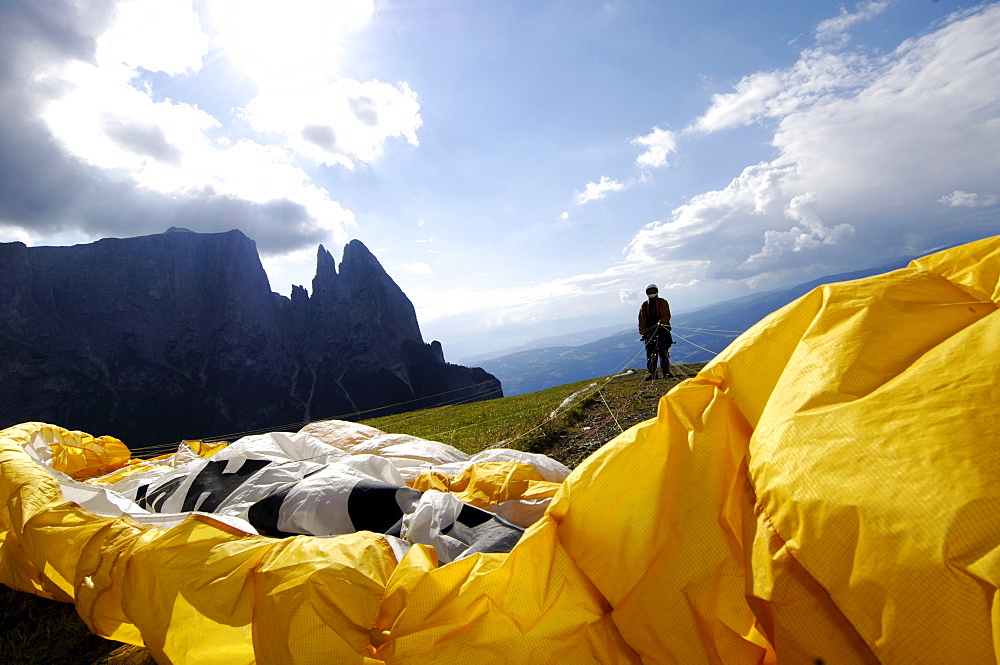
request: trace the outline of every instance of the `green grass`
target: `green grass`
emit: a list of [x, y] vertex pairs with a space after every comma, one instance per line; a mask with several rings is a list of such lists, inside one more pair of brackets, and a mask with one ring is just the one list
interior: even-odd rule
[[474, 454], [503, 440], [504, 446], [521, 450], [531, 450], [538, 437], [562, 424], [566, 416], [553, 421], [549, 416], [570, 395], [585, 388], [596, 380], [588, 380], [548, 389], [540, 392], [473, 403], [439, 407], [367, 420], [363, 423], [387, 432], [403, 433], [452, 445], [466, 453]]
[[[643, 382], [644, 369], [630, 373], [581, 381], [533, 393], [468, 404], [446, 406], [362, 421], [382, 431], [407, 434], [449, 444], [471, 455], [493, 445], [550, 455], [574, 467], [582, 459], [581, 452], [592, 451], [632, 425], [655, 416], [658, 399], [677, 383], [677, 379]], [[704, 364], [674, 366], [677, 374], [694, 375]], [[565, 398], [581, 392], [567, 408], [559, 409]], [[584, 438], [586, 444], [574, 453], [566, 449]]]

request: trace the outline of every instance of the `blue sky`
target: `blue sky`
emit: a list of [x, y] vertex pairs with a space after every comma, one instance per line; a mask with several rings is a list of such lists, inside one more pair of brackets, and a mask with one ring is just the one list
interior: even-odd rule
[[161, 232], [173, 224], [208, 233], [239, 228], [256, 240], [273, 290], [288, 296], [292, 283], [310, 286], [319, 242], [336, 256], [352, 237], [364, 241], [414, 303], [425, 338], [442, 340], [448, 360], [508, 347], [542, 336], [609, 326], [631, 327], [646, 283], [656, 282], [678, 311], [1000, 233], [1000, 4], [921, 0], [888, 0], [853, 3], [732, 0], [728, 2], [423, 0], [83, 2], [0, 3], [0, 240], [56, 245]]

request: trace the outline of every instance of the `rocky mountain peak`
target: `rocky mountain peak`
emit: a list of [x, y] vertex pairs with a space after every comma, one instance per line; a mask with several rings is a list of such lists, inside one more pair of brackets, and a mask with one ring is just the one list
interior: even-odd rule
[[383, 346], [397, 346], [404, 340], [423, 343], [417, 322], [415, 310], [410, 300], [387, 273], [377, 259], [360, 240], [352, 240], [345, 248], [340, 268], [341, 288], [339, 306], [346, 315], [348, 324], [356, 334], [366, 336]]
[[22, 243], [0, 243], [0, 401], [0, 421], [9, 423], [42, 420], [97, 434], [106, 433], [147, 444], [279, 426], [319, 418], [366, 417], [460, 400], [470, 401], [503, 395], [498, 380], [483, 371], [447, 364], [440, 343], [424, 344], [412, 303], [360, 240], [347, 244], [339, 271], [330, 252], [319, 246], [312, 297], [301, 287], [293, 288], [291, 299], [272, 293], [253, 240], [237, 230], [209, 235], [173, 228], [167, 233], [135, 238], [109, 239], [72, 247], [27, 247]]
[[314, 297], [321, 299], [336, 297], [338, 277], [335, 261], [331, 253], [320, 243], [317, 252], [317, 262], [316, 273], [312, 283], [313, 287], [312, 292]]

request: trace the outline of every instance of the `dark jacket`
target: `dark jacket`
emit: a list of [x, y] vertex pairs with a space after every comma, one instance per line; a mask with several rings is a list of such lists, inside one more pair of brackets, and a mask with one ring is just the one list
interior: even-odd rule
[[638, 319], [638, 325], [640, 334], [644, 339], [653, 332], [657, 323], [665, 325], [669, 325], [671, 317], [670, 309], [667, 300], [658, 297], [654, 300], [657, 304], [657, 310], [651, 317], [648, 312], [650, 301], [649, 299], [643, 302], [640, 308]]

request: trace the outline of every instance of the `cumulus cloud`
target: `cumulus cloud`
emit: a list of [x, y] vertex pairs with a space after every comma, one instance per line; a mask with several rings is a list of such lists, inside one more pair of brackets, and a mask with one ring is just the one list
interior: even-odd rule
[[693, 252], [700, 257], [723, 254], [725, 246], [732, 247], [733, 239], [745, 236], [748, 229], [779, 216], [790, 201], [787, 181], [795, 176], [794, 167], [775, 167], [764, 163], [747, 168], [724, 189], [702, 193], [672, 211], [669, 220], [651, 222], [635, 235], [626, 249], [628, 261], [644, 264], [665, 262], [682, 251]]
[[804, 190], [821, 192], [824, 204], [874, 215], [890, 210], [912, 209], [917, 219], [924, 217], [935, 192], [972, 188], [989, 191], [1000, 178], [1000, 166], [994, 156], [1000, 151], [1000, 107], [995, 86], [990, 83], [1000, 77], [1000, 6], [994, 4], [955, 18], [935, 32], [905, 42], [888, 56], [871, 58], [871, 65], [862, 67], [858, 78], [865, 83], [856, 92], [806, 107], [781, 118], [773, 140], [782, 161], [800, 165]]
[[855, 234], [855, 228], [849, 224], [843, 223], [832, 227], [824, 225], [816, 210], [817, 197], [814, 192], [793, 197], [785, 210], [785, 216], [798, 223], [787, 231], [779, 230], [769, 230], [764, 233], [764, 244], [760, 252], [753, 254], [747, 259], [747, 263], [759, 262], [765, 259], [777, 257], [788, 252], [797, 252], [816, 248], [823, 244], [835, 244]]
[[[752, 74], [739, 82], [732, 93], [717, 96], [688, 131], [712, 132], [766, 120], [773, 129], [774, 160], [747, 167], [724, 188], [699, 194], [638, 231], [626, 248], [627, 260], [638, 265], [665, 264], [680, 257], [708, 260], [707, 277], [759, 281], [762, 271], [802, 270], [826, 263], [829, 270], [858, 268], [859, 256], [869, 264], [996, 231], [997, 219], [961, 211], [1000, 203], [996, 194], [975, 194], [993, 190], [1000, 177], [1000, 103], [994, 83], [1000, 76], [1000, 5], [992, 4], [956, 14], [930, 33], [907, 40], [890, 53], [840, 52], [837, 42], [803, 50], [798, 62], [786, 69]], [[864, 3], [855, 14], [844, 14], [822, 29], [831, 34], [886, 9], [882, 3]], [[941, 204], [955, 213], [941, 224]]]
[[586, 184], [584, 192], [576, 194], [575, 201], [578, 205], [582, 205], [594, 200], [598, 200], [604, 198], [609, 193], [623, 190], [626, 185], [618, 181], [610, 179], [603, 175], [598, 183], [590, 182]]
[[395, 86], [377, 81], [358, 81], [347, 77], [328, 82], [318, 82], [300, 89], [290, 90], [283, 86], [274, 87], [260, 93], [246, 105], [243, 116], [256, 131], [281, 135], [288, 149], [322, 164], [331, 165], [338, 164], [351, 169], [358, 163], [371, 162], [382, 154], [387, 140], [394, 137], [403, 137], [413, 146], [419, 145], [417, 131], [422, 123], [415, 92], [404, 83]]
[[124, 64], [124, 70], [141, 67], [149, 71], [160, 72], [173, 76], [201, 69], [210, 44], [210, 36], [203, 31], [200, 21], [190, 2], [143, 3], [138, 0], [131, 0], [117, 4], [115, 18], [96, 46], [96, 60], [104, 68], [113, 68]]
[[835, 53], [822, 48], [806, 49], [793, 67], [784, 70], [754, 73], [737, 82], [734, 92], [713, 95], [710, 108], [689, 127], [688, 131], [713, 132], [751, 124], [765, 118], [781, 118], [802, 110], [830, 103], [862, 88], [874, 78], [878, 62], [857, 54]]
[[322, 164], [352, 168], [380, 157], [389, 138], [402, 137], [411, 145], [420, 145], [416, 132], [422, 124], [415, 92], [405, 82], [394, 85], [378, 81], [359, 81], [339, 73], [344, 37], [366, 25], [374, 14], [373, 0], [346, 0], [338, 3], [321, 0], [300, 0], [276, 11], [272, 3], [231, 0], [213, 0], [209, 3], [207, 26], [212, 30], [218, 45], [234, 64], [257, 83], [257, 94], [242, 108], [242, 116], [257, 132], [282, 136], [284, 148]]
[[181, 151], [168, 141], [163, 130], [160, 126], [120, 117], [107, 116], [102, 124], [103, 133], [121, 148], [134, 153], [140, 157], [148, 157], [170, 164], [178, 164], [181, 157]]
[[668, 156], [677, 151], [677, 144], [676, 137], [673, 132], [656, 127], [650, 134], [632, 139], [631, 144], [643, 147], [647, 150], [636, 159], [636, 164], [641, 167], [654, 168], [668, 166]]
[[949, 207], [987, 207], [997, 205], [1000, 201], [1000, 195], [990, 193], [986, 194], [956, 190], [951, 193], [942, 197], [937, 201]]
[[[8, 236], [41, 239], [72, 232], [79, 238], [159, 232], [174, 224], [202, 232], [240, 228], [256, 240], [263, 253], [284, 253], [321, 242], [344, 241], [355, 216], [308, 176], [307, 166], [315, 162], [349, 168], [378, 158], [394, 136], [416, 146], [420, 119], [416, 93], [406, 85], [356, 80], [338, 73], [343, 36], [365, 24], [373, 16], [372, 0], [348, 0], [336, 3], [303, 0], [275, 12], [271, 3], [221, 0], [145, 3], [133, 1], [82, 4], [56, 0], [48, 3], [16, 3], [6, 9], [0, 33], [0, 171], [14, 175], [0, 180], [0, 225]], [[242, 98], [233, 98], [235, 112], [209, 111], [184, 96], [202, 76], [225, 78], [253, 92]]]
[[712, 104], [686, 131], [712, 132], [750, 124], [768, 118], [782, 118], [799, 111], [830, 103], [835, 100], [862, 90], [884, 74], [883, 67], [885, 63], [894, 61], [894, 57], [882, 58], [841, 51], [847, 40], [849, 28], [860, 22], [873, 19], [891, 6], [892, 0], [869, 0], [858, 5], [857, 11], [852, 13], [842, 7], [839, 15], [820, 22], [816, 31], [817, 47], [804, 49], [793, 67], [778, 70], [757, 72], [744, 77], [736, 84], [733, 92], [712, 95]]

